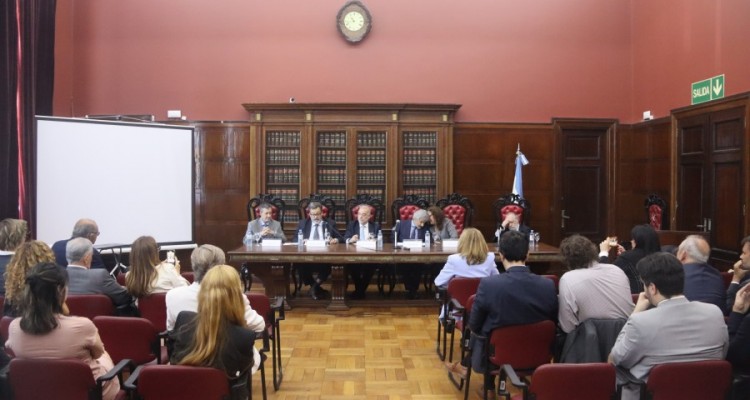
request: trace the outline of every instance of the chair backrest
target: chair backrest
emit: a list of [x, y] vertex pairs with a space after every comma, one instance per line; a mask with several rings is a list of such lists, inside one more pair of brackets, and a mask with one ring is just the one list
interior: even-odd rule
[[647, 391], [651, 394], [653, 400], [712, 399], [724, 399], [730, 387], [732, 379], [732, 373], [731, 364], [725, 360], [711, 360], [705, 361], [660, 364], [651, 369], [646, 387]]
[[497, 224], [501, 224], [508, 212], [513, 212], [517, 214], [519, 218], [519, 222], [529, 225], [530, 217], [530, 203], [525, 199], [520, 197], [516, 194], [511, 193], [497, 199], [492, 205]]
[[116, 277], [116, 281], [117, 281], [119, 285], [125, 287], [126, 285], [126, 273], [125, 273], [119, 272], [121, 273], [117, 273]]
[[263, 316], [266, 327], [268, 328], [272, 326], [274, 322], [272, 316], [270, 303], [270, 299], [265, 294], [259, 293], [255, 293], [247, 292], [246, 295], [252, 309], [256, 311], [259, 315]]
[[59, 400], [74, 400], [89, 399], [90, 393], [98, 389], [90, 366], [79, 359], [30, 359], [16, 358], [11, 360], [9, 369], [10, 381], [14, 400], [54, 399]]
[[301, 199], [298, 203], [298, 214], [300, 220], [307, 219], [309, 215], [308, 206], [310, 202], [319, 202], [322, 206], [322, 214], [323, 218], [330, 218], [334, 220], [337, 212], [335, 201], [330, 196], [321, 194], [311, 194], [308, 198]]
[[544, 274], [546, 275], [542, 275], [542, 277], [552, 280], [554, 284], [556, 292], [560, 291], [559, 290], [559, 278], [557, 275], [551, 274]]
[[155, 360], [160, 354], [159, 332], [150, 321], [144, 318], [128, 317], [96, 316], [93, 320], [106, 349], [115, 364], [124, 359], [131, 359], [135, 365], [142, 365]]
[[102, 294], [88, 294], [86, 295], [68, 295], [65, 302], [69, 308], [70, 315], [86, 317], [93, 320], [94, 317], [99, 316], [110, 316], [114, 315], [114, 306], [111, 299], [107, 296]]
[[720, 274], [722, 278], [724, 286], [724, 289], [727, 290], [731, 284], [731, 283], [733, 276], [733, 272], [727, 271], [721, 271]]
[[420, 209], [427, 209], [429, 206], [429, 202], [424, 198], [413, 194], [405, 195], [394, 200], [391, 207], [393, 223], [394, 225], [396, 220], [407, 221], [411, 220], [414, 212]]
[[454, 299], [461, 305], [465, 306], [470, 296], [475, 294], [482, 278], [453, 277], [448, 283], [447, 292], [450, 298]]
[[136, 385], [138, 395], [145, 400], [174, 400], [195, 399], [216, 400], [228, 398], [230, 393], [228, 381], [223, 371], [214, 368], [174, 365], [146, 365], [141, 368]]
[[181, 272], [181, 276], [184, 278], [191, 284], [193, 283], [195, 278], [194, 276], [194, 272], [190, 271], [185, 271], [187, 272]]
[[141, 314], [141, 317], [150, 321], [159, 332], [163, 332], [166, 331], [166, 317], [167, 319], [165, 296], [166, 298], [166, 293], [154, 293], [138, 299], [138, 308]]
[[668, 209], [666, 203], [662, 198], [655, 194], [651, 194], [645, 199], [644, 205], [648, 223], [656, 230], [668, 229], [667, 228], [669, 222]]
[[357, 215], [360, 205], [365, 204], [369, 205], [371, 209], [371, 213], [370, 222], [376, 222], [382, 226], [383, 220], [384, 220], [385, 208], [381, 199], [372, 196], [368, 194], [359, 194], [347, 201], [345, 207], [346, 210], [345, 217], [347, 225], [352, 221], [357, 220]]
[[536, 370], [533, 375], [529, 391], [534, 394], [536, 400], [602, 400], [611, 399], [616, 392], [616, 375], [614, 366], [608, 363], [594, 363], [572, 364], [559, 363], [541, 365]]
[[460, 235], [465, 227], [471, 226], [474, 212], [474, 207], [470, 200], [466, 197], [457, 193], [452, 193], [441, 199], [436, 202], [436, 206], [442, 209], [446, 218], [449, 218], [454, 224], [459, 235]]
[[490, 347], [494, 347], [494, 352], [489, 353], [489, 361], [496, 365], [509, 364], [518, 372], [532, 370], [539, 366], [550, 362], [552, 357], [552, 345], [555, 334], [555, 323], [549, 320], [545, 320], [536, 323], [503, 327], [494, 329], [490, 337]]
[[5, 341], [7, 341], [9, 333], [9, 326], [11, 322], [15, 319], [15, 317], [9, 316], [3, 316], [0, 320], [0, 339], [4, 345]]
[[286, 203], [278, 196], [271, 194], [260, 194], [256, 197], [252, 198], [248, 201], [247, 208], [248, 221], [251, 221], [260, 217], [260, 212], [259, 206], [263, 203], [268, 203], [272, 205], [272, 219], [280, 222], [284, 222], [284, 215], [286, 207]]

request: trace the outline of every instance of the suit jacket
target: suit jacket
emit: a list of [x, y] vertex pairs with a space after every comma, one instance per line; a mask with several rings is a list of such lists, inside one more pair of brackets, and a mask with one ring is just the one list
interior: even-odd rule
[[[355, 235], [360, 236], [360, 224], [358, 220], [354, 220], [349, 223], [346, 230], [344, 237], [345, 240], [349, 240]], [[381, 229], [379, 223], [372, 223], [368, 222], [367, 227], [369, 233], [376, 237], [377, 233]], [[363, 238], [359, 237], [359, 240], [365, 240], [368, 238]]]
[[[66, 246], [70, 239], [56, 241], [52, 246], [52, 250], [55, 256], [56, 262], [59, 265], [63, 266], [67, 266], [68, 264], [66, 257]], [[93, 252], [91, 265], [91, 269], [107, 269], [102, 257], [98, 250], [94, 248]]]
[[727, 360], [731, 362], [735, 371], [745, 374], [750, 373], [750, 313], [746, 314], [737, 313], [733, 311], [729, 316], [728, 329], [730, 340], [727, 356]]
[[[248, 223], [248, 227], [245, 235], [243, 239], [243, 243], [247, 244], [252, 242], [253, 238], [253, 232], [262, 232], [263, 226], [262, 221], [258, 218]], [[287, 241], [282, 228], [280, 222], [272, 219], [268, 222], [268, 226], [272, 231], [270, 235], [263, 236], [263, 238], [280, 239], [283, 241]]]
[[684, 294], [689, 301], [699, 301], [711, 304], [714, 304], [724, 312], [726, 305], [726, 292], [722, 277], [718, 270], [705, 263], [691, 263], [682, 265], [685, 273]]
[[69, 279], [68, 290], [70, 294], [103, 294], [108, 296], [113, 302], [116, 307], [133, 303], [133, 298], [128, 293], [126, 289], [118, 284], [115, 278], [104, 270], [100, 269], [87, 269], [81, 266], [69, 265], [67, 269]]
[[[328, 230], [332, 238], [338, 239], [339, 243], [344, 243], [344, 238], [341, 234], [336, 227], [336, 222], [329, 218], [324, 218], [321, 222], [323, 228]], [[299, 221], [298, 226], [295, 232], [303, 231], [304, 239], [310, 239], [312, 228], [314, 224], [310, 218]], [[295, 242], [297, 241], [296, 232], [295, 234]], [[324, 239], [324, 237], [320, 237], [319, 239]]]
[[[397, 232], [398, 234], [397, 241], [402, 242], [404, 238], [409, 239], [411, 238], [411, 233], [412, 221], [410, 220], [408, 221], [401, 221]], [[424, 240], [425, 232], [430, 231], [431, 227], [429, 223], [425, 223], [421, 228], [417, 229], [417, 239]], [[434, 242], [434, 238], [431, 238], [431, 242]]]

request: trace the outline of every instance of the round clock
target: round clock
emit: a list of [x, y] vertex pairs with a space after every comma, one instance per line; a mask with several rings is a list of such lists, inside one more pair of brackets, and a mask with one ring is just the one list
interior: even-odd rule
[[356, 0], [345, 3], [339, 11], [337, 15], [337, 27], [344, 39], [351, 43], [357, 43], [363, 40], [367, 36], [371, 29], [371, 24], [372, 20], [369, 12], [362, 2]]

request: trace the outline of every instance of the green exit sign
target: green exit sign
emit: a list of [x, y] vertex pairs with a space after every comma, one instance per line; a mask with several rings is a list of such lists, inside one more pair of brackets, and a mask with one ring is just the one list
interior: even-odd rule
[[691, 92], [691, 104], [697, 104], [717, 99], [723, 98], [725, 91], [725, 76], [723, 74], [697, 82], [692, 83]]

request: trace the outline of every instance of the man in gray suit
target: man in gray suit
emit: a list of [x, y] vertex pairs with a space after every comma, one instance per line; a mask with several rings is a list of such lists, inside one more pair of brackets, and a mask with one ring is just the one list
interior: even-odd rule
[[254, 235], [258, 234], [261, 239], [265, 238], [286, 240], [283, 230], [280, 223], [272, 219], [272, 205], [268, 203], [263, 203], [259, 205], [260, 213], [260, 217], [248, 223], [248, 228], [242, 242], [246, 245], [250, 245], [253, 241]]
[[68, 262], [67, 270], [69, 278], [68, 290], [69, 294], [103, 294], [110, 297], [115, 307], [121, 309], [128, 307], [133, 303], [133, 298], [128, 293], [125, 288], [119, 285], [116, 280], [104, 269], [91, 269], [91, 264], [94, 250], [91, 241], [85, 238], [79, 237], [68, 240], [66, 247], [66, 258]]
[[667, 363], [724, 359], [728, 348], [728, 333], [721, 309], [711, 304], [688, 301], [683, 294], [684, 280], [684, 270], [678, 259], [669, 253], [655, 253], [640, 260], [636, 267], [644, 286], [644, 291], [640, 295], [634, 310], [618, 337], [609, 357], [609, 362], [617, 366], [618, 384], [623, 384], [622, 399], [639, 399], [639, 389], [637, 380], [647, 381], [650, 370], [657, 365]]

